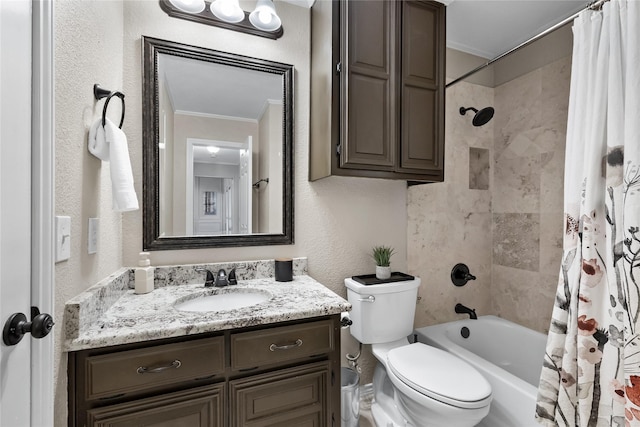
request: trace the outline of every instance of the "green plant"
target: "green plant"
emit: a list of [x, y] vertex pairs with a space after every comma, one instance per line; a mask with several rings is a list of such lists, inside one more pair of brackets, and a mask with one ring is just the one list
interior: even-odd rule
[[391, 257], [395, 252], [394, 248], [389, 247], [385, 246], [375, 246], [372, 250], [372, 256], [377, 266], [386, 267], [390, 267], [390, 261]]

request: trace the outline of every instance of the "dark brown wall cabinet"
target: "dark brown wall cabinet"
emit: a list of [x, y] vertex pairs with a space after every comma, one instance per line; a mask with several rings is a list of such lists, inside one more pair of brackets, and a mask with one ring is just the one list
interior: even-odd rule
[[332, 175], [362, 176], [420, 181], [442, 181], [444, 176], [444, 146], [445, 6], [435, 1], [336, 1], [330, 2], [316, 2], [312, 9], [312, 65], [310, 181]]
[[340, 424], [340, 340], [339, 315], [316, 319], [195, 336], [74, 352], [69, 354], [69, 427], [131, 427], [135, 426], [164, 427], [186, 426], [191, 427], [325, 427]]

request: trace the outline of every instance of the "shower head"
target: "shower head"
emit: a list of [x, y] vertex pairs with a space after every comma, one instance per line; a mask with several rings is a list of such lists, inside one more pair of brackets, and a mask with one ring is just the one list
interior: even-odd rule
[[473, 125], [477, 127], [482, 126], [489, 122], [492, 118], [494, 114], [494, 107], [487, 107], [482, 109], [478, 111], [476, 108], [472, 107], [464, 108], [466, 107], [460, 107], [460, 114], [464, 116], [469, 109], [475, 112], [472, 122]]

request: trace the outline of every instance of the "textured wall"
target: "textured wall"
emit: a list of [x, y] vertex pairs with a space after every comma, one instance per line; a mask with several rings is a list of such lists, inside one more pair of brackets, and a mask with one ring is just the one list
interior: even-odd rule
[[494, 313], [528, 327], [546, 333], [549, 326], [562, 255], [564, 155], [571, 65], [571, 57], [566, 57], [495, 88], [495, 115], [493, 214], [493, 276], [491, 292]]
[[[126, 95], [127, 114], [123, 128], [128, 138], [136, 190], [140, 199], [142, 187], [141, 34], [261, 58], [265, 58], [295, 65], [295, 101], [295, 245], [153, 252], [151, 258], [155, 265], [170, 264], [265, 259], [284, 256], [309, 256], [309, 274], [339, 294], [345, 295], [343, 278], [356, 274], [373, 273], [374, 265], [368, 253], [373, 244], [388, 244], [398, 249], [391, 266], [396, 270], [406, 271], [406, 183], [402, 181], [332, 177], [312, 183], [307, 181], [308, 173], [310, 62], [310, 13], [307, 9], [275, 1], [285, 29], [284, 36], [276, 41], [170, 18], [159, 7], [157, 1], [65, 1], [56, 1], [56, 125], [57, 129], [56, 176], [56, 214], [71, 214], [73, 231], [71, 261], [56, 265], [56, 312], [60, 317], [64, 302], [122, 266], [134, 265], [142, 245], [142, 211], [120, 214], [112, 213], [109, 174], [85, 149], [87, 128], [101, 112], [102, 101], [96, 106], [91, 93], [93, 83], [99, 83], [107, 88], [122, 89]], [[66, 426], [66, 357], [57, 347], [58, 364], [56, 398], [56, 426]], [[91, 216], [100, 217], [99, 251], [97, 255], [86, 256], [86, 221]], [[346, 333], [343, 348], [345, 352], [354, 350], [355, 344]], [[114, 119], [119, 119], [118, 100], [112, 102]], [[242, 4], [246, 10], [253, 8], [256, 2]]]
[[[71, 259], [55, 265], [56, 296], [54, 317], [61, 326], [64, 302], [113, 272], [122, 266], [122, 215], [111, 210], [111, 187], [109, 166], [91, 155], [87, 149], [87, 134], [91, 124], [101, 116], [104, 101], [96, 102], [92, 93], [94, 82], [108, 89], [120, 89], [123, 83], [122, 43], [123, 39], [123, 7], [121, 3], [108, 1], [65, 1], [54, 2], [55, 34], [55, 129], [56, 134], [55, 213], [71, 217]], [[55, 327], [55, 376], [56, 380], [55, 413], [56, 426], [66, 426], [66, 354], [62, 354], [60, 348], [62, 327]], [[99, 217], [100, 236], [97, 255], [87, 255], [87, 224], [90, 217]], [[112, 99], [109, 105], [109, 116], [113, 121], [120, 120], [120, 99]]]

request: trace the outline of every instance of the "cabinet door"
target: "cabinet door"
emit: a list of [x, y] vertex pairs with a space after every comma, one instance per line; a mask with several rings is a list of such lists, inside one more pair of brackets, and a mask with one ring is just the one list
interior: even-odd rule
[[298, 427], [302, 426], [319, 427], [328, 425], [327, 415], [328, 411], [328, 399], [330, 375], [330, 361], [325, 361], [282, 370], [229, 382], [231, 405], [230, 419], [232, 427], [266, 427], [285, 426]]
[[186, 391], [167, 394], [151, 398], [89, 410], [87, 414], [87, 426], [98, 427], [222, 427], [224, 423], [224, 384], [218, 384], [214, 386], [203, 387]]
[[400, 84], [401, 90], [401, 102], [400, 153], [399, 172], [436, 175], [443, 175], [444, 145], [444, 64], [445, 10], [442, 4], [430, 1], [403, 1], [402, 6], [402, 47], [401, 51], [402, 77]]
[[342, 124], [342, 140], [344, 144], [341, 148], [340, 167], [345, 168], [384, 170], [392, 171], [395, 163], [396, 103], [394, 99], [396, 81], [395, 50], [395, 18], [396, 14], [395, 1], [344, 1], [342, 7], [347, 23], [347, 32], [342, 51], [347, 55], [342, 61], [347, 64], [346, 79], [343, 83], [343, 95], [346, 108], [346, 117]]

